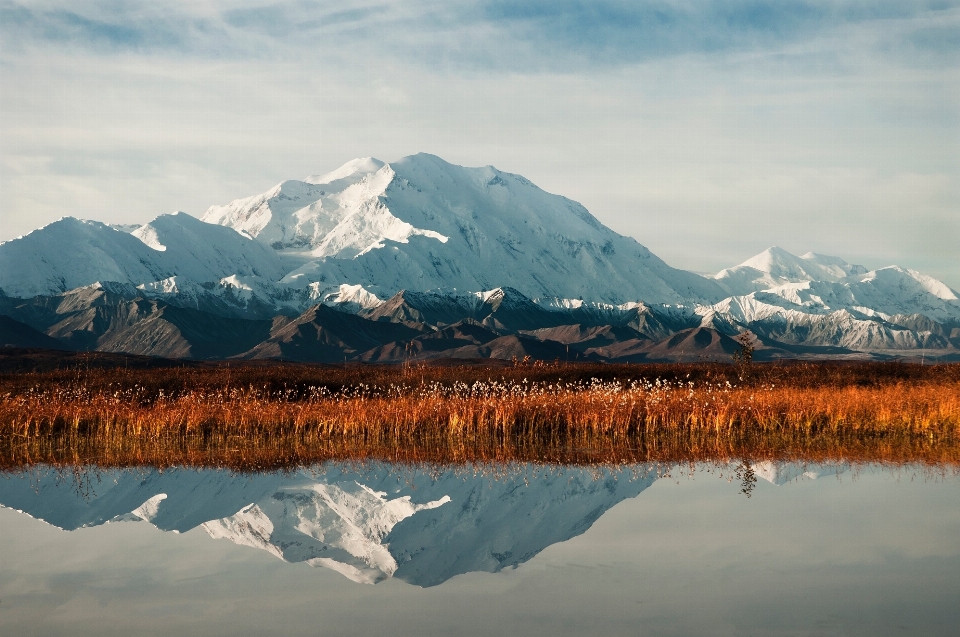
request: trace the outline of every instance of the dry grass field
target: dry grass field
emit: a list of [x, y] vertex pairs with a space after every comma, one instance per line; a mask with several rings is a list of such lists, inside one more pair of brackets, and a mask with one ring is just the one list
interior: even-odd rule
[[960, 466], [960, 365], [921, 366], [891, 363], [813, 363], [734, 365], [551, 365], [518, 363], [511, 366], [403, 366], [210, 365], [161, 369], [86, 368], [0, 375], [0, 469], [13, 470], [37, 463], [113, 466], [211, 466], [245, 470], [273, 469], [334, 459], [442, 463], [487, 463], [521, 461], [574, 464], [754, 460], [848, 461]]

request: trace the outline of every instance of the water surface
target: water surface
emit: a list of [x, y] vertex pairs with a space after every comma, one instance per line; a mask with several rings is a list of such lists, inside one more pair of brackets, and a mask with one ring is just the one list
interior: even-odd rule
[[239, 474], [218, 470], [152, 469], [67, 472], [41, 467], [0, 478], [0, 631], [4, 634], [368, 635], [378, 632], [405, 635], [638, 635], [953, 635], [960, 622], [960, 482], [954, 472], [915, 467], [780, 464], [767, 462], [751, 466], [548, 468], [531, 465], [477, 468], [329, 464], [286, 472]]

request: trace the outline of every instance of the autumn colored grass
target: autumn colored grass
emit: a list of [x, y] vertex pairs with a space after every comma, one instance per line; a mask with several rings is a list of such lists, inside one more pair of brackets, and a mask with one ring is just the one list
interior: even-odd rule
[[13, 469], [37, 463], [95, 463], [108, 466], [155, 465], [222, 466], [247, 469], [284, 467], [333, 459], [447, 463], [528, 461], [554, 463], [702, 462], [738, 459], [912, 463], [960, 466], [960, 365], [921, 366], [899, 364], [820, 364], [776, 365], [548, 365], [501, 367], [296, 366], [207, 366], [179, 369], [78, 369], [0, 376], [0, 468]]

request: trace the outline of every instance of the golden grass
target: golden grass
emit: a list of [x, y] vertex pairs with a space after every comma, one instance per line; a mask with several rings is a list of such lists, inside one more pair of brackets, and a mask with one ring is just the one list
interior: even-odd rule
[[326, 368], [297, 366], [148, 370], [96, 370], [0, 376], [0, 468], [12, 469], [38, 463], [95, 463], [108, 466], [155, 465], [223, 466], [242, 469], [275, 468], [332, 459], [446, 463], [485, 462], [605, 463], [726, 461], [731, 459], [881, 462], [960, 466], [960, 366], [850, 365], [756, 365], [746, 372], [724, 365], [623, 366], [575, 366], [523, 368], [415, 368], [382, 367]]

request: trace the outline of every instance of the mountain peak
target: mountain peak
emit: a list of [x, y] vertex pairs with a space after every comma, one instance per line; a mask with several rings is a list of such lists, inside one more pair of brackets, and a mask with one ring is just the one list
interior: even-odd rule
[[328, 173], [317, 175], [312, 175], [305, 178], [302, 182], [318, 185], [327, 184], [356, 175], [365, 175], [378, 172], [386, 163], [373, 157], [361, 157], [347, 162], [335, 170]]
[[772, 246], [763, 251], [740, 264], [738, 267], [751, 267], [763, 272], [773, 272], [775, 269], [784, 267], [788, 264], [794, 264], [800, 261], [798, 257], [778, 246]]
[[785, 285], [813, 281], [824, 281], [835, 282], [850, 276], [866, 273], [866, 267], [849, 264], [838, 257], [822, 255], [810, 252], [798, 257], [778, 246], [773, 246], [736, 266], [722, 270], [713, 277], [729, 292], [735, 295], [744, 295]]
[[301, 182], [286, 182], [278, 189], [208, 209], [202, 220], [239, 229], [279, 252], [282, 260], [299, 265], [282, 280], [283, 286], [296, 287], [322, 283], [326, 291], [342, 285], [360, 285], [381, 298], [388, 298], [401, 289], [476, 291], [511, 286], [532, 297], [555, 296], [621, 303], [643, 299], [653, 302], [679, 302], [685, 299], [719, 300], [723, 290], [699, 276], [670, 268], [637, 242], [607, 229], [579, 203], [541, 190], [522, 177], [490, 167], [470, 168], [452, 164], [432, 154], [418, 153], [388, 164], [369, 158], [353, 160], [333, 172]]
[[161, 279], [172, 275], [166, 264], [158, 261], [157, 252], [132, 235], [115, 229], [96, 221], [81, 220], [73, 217], [64, 217], [56, 221], [19, 238], [4, 243], [0, 249], [0, 286], [7, 295], [23, 298], [44, 294], [57, 294], [99, 281], [141, 282]]

